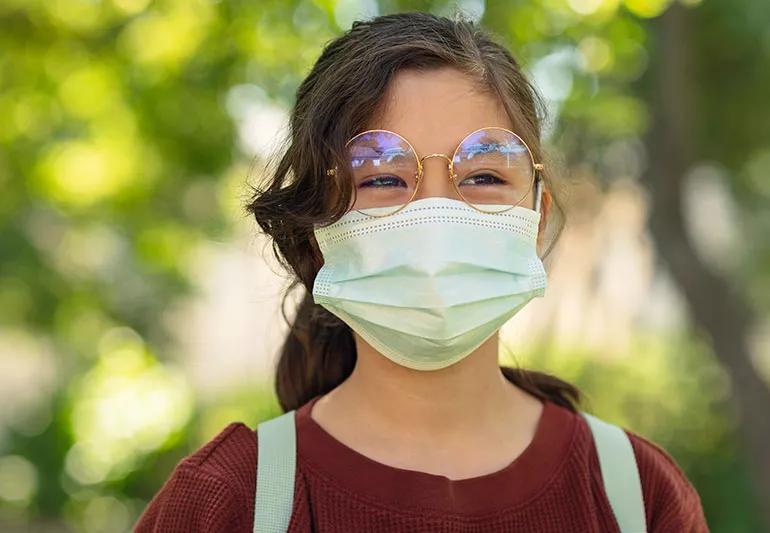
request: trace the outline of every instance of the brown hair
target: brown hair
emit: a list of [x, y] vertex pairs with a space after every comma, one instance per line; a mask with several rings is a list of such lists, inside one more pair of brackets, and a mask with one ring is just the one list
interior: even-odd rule
[[[289, 291], [284, 296], [283, 315], [291, 327], [278, 361], [275, 385], [278, 399], [284, 410], [295, 409], [313, 397], [333, 389], [350, 375], [356, 362], [356, 349], [351, 328], [311, 299], [314, 279], [323, 262], [313, 235], [314, 224], [333, 222], [347, 211], [352, 192], [350, 178], [343, 172], [327, 177], [325, 170], [335, 165], [345, 169], [345, 143], [355, 133], [366, 128], [380, 108], [386, 88], [396, 72], [406, 68], [426, 70], [450, 66], [475, 78], [481, 88], [500, 98], [519, 135], [527, 142], [537, 160], [543, 160], [538, 112], [545, 116], [545, 106], [509, 51], [471, 21], [458, 17], [451, 19], [421, 12], [390, 14], [352, 23], [350, 30], [329, 42], [298, 89], [290, 120], [290, 133], [268, 182], [261, 188], [253, 187], [245, 210], [254, 216], [261, 229], [272, 238], [273, 251], [280, 263], [293, 274], [289, 290], [301, 285], [306, 289], [293, 321], [286, 316], [285, 307]], [[514, 384], [543, 400], [548, 399], [575, 412], [582, 396], [575, 386], [548, 374], [520, 368], [501, 367], [501, 372]], [[563, 226], [563, 212], [553, 192], [552, 174], [547, 163], [543, 175], [545, 186], [542, 231], [546, 225], [556, 230], [544, 257], [549, 253]]]

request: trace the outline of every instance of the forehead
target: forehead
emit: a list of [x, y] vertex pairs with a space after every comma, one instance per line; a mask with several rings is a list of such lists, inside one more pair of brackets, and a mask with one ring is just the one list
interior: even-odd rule
[[399, 71], [390, 82], [379, 112], [369, 125], [368, 129], [385, 129], [397, 132], [408, 140], [421, 155], [437, 152], [450, 154], [467, 134], [482, 127], [495, 126], [515, 130], [499, 98], [484, 91], [469, 76], [455, 69], [446, 67], [433, 70], [421, 71], [411, 69]]

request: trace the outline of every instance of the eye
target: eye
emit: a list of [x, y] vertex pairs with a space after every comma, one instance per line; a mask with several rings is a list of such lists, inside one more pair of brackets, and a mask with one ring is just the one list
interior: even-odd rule
[[381, 175], [370, 178], [368, 178], [359, 183], [359, 188], [374, 188], [397, 187], [407, 188], [407, 184], [400, 177], [391, 175]]
[[470, 186], [479, 185], [483, 186], [486, 185], [492, 185], [505, 184], [506, 182], [498, 177], [491, 174], [480, 174], [468, 177], [463, 179], [458, 185], [472, 185]]

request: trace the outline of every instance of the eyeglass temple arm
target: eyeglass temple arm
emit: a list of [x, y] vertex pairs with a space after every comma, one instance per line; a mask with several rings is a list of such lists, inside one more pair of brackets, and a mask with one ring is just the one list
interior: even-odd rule
[[543, 164], [536, 164], [535, 167], [535, 212], [540, 213], [541, 209], [542, 191], [542, 179], [541, 172], [543, 168]]

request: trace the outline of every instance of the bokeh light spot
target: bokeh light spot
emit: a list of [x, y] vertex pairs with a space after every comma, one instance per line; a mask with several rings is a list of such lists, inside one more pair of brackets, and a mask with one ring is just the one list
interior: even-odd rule
[[23, 457], [18, 455], [8, 455], [0, 458], [0, 498], [9, 502], [16, 503], [26, 503], [31, 499], [37, 490], [38, 484], [37, 471], [34, 465], [29, 461]]
[[83, 376], [73, 390], [72, 428], [75, 444], [66, 456], [66, 472], [80, 484], [95, 484], [115, 476], [125, 475], [140, 457], [159, 448], [187, 423], [191, 414], [193, 401], [192, 392], [183, 375], [173, 368], [163, 365], [150, 355], [140, 337], [132, 330], [124, 328], [109, 331], [101, 344], [107, 351], [101, 353], [95, 366]]
[[132, 145], [124, 140], [108, 137], [67, 141], [56, 144], [43, 156], [38, 171], [41, 194], [61, 203], [77, 207], [87, 206], [115, 196], [127, 189], [136, 170], [134, 166], [137, 162], [131, 151]]
[[631, 12], [640, 17], [647, 18], [655, 17], [663, 13], [671, 2], [671, 0], [624, 0], [624, 4]]

